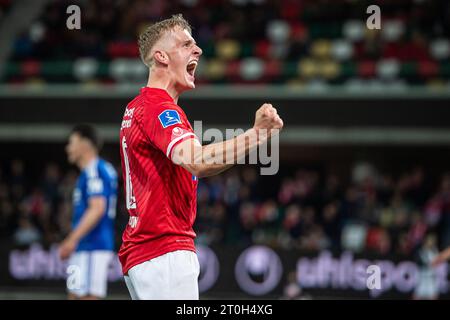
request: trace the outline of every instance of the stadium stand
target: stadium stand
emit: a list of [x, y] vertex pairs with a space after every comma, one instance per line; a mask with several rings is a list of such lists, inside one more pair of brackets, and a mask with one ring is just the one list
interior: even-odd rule
[[422, 84], [437, 87], [450, 84], [450, 4], [446, 1], [378, 1], [383, 7], [383, 28], [379, 30], [366, 30], [365, 21], [360, 18], [369, 16], [365, 13], [369, 1], [360, 1], [356, 4], [346, 0], [332, 1], [219, 1], [193, 0], [175, 1], [169, 6], [163, 1], [121, 1], [96, 0], [87, 2], [80, 2], [84, 32], [69, 31], [65, 26], [67, 17], [57, 12], [63, 12], [69, 1], [50, 1], [40, 17], [16, 39], [3, 78], [10, 83], [35, 82], [76, 82], [92, 84], [99, 83], [139, 82], [146, 78], [146, 68], [139, 62], [136, 38], [149, 22], [177, 12], [182, 12], [193, 25], [193, 33], [205, 55], [198, 71], [198, 81], [205, 83], [259, 83], [304, 84], [312, 82], [323, 84], [344, 84], [350, 87], [373, 86], [380, 82], [401, 87], [412, 84]]

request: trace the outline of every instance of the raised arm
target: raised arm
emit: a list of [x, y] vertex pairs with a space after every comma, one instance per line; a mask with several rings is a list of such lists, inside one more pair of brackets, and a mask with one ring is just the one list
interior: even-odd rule
[[244, 133], [226, 141], [219, 142], [204, 146], [201, 146], [196, 139], [191, 139], [184, 141], [176, 146], [173, 151], [172, 158], [173, 162], [180, 165], [199, 178], [218, 174], [231, 167], [244, 157], [254, 150], [260, 145], [267, 142], [271, 135], [276, 134], [283, 128], [283, 122], [277, 113], [277, 110], [270, 104], [263, 104], [256, 112], [255, 119], [253, 127]]

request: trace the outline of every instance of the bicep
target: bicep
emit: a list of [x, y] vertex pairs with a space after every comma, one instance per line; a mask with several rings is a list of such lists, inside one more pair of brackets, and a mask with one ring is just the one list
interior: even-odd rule
[[89, 199], [89, 210], [92, 210], [99, 214], [103, 214], [106, 210], [106, 197], [102, 195], [94, 195], [96, 196], [91, 196]]
[[200, 143], [196, 138], [192, 137], [192, 138], [182, 141], [173, 147], [171, 158], [173, 163], [181, 166], [196, 176], [198, 174], [197, 170], [202, 161], [201, 152], [202, 154], [202, 147]]

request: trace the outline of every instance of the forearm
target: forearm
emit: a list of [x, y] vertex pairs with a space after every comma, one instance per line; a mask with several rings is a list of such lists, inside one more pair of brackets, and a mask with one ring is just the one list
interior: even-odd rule
[[202, 177], [218, 174], [228, 169], [237, 163], [242, 163], [246, 156], [257, 148], [258, 146], [265, 139], [259, 139], [255, 129], [250, 129], [243, 133], [233, 138], [225, 141], [215, 143], [204, 146], [197, 150], [202, 154], [197, 153], [194, 160], [194, 164], [197, 164], [197, 171], [199, 172], [199, 176]]
[[68, 238], [77, 242], [78, 242], [92, 230], [98, 223], [104, 213], [94, 208], [88, 208], [84, 214], [76, 228], [69, 234]]
[[266, 143], [272, 134], [278, 134], [278, 132], [283, 126], [283, 122], [271, 104], [265, 104], [256, 112], [255, 119], [255, 123], [252, 129], [247, 130], [246, 132], [231, 139], [221, 142], [203, 146], [195, 139], [186, 140], [175, 146], [170, 158], [175, 164], [180, 165], [194, 175], [201, 177], [217, 174], [229, 168], [235, 164], [243, 164], [246, 156], [250, 154], [251, 159], [259, 145]]

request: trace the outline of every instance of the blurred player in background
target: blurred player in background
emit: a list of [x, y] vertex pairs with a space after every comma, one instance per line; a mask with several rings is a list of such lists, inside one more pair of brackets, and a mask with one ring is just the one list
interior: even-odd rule
[[139, 47], [142, 60], [149, 68], [149, 77], [147, 85], [134, 100], [129, 103], [125, 111], [120, 133], [121, 156], [126, 196], [126, 205], [130, 218], [123, 235], [123, 242], [119, 254], [127, 286], [133, 299], [199, 299], [198, 286], [199, 264], [195, 253], [193, 224], [196, 216], [198, 178], [218, 174], [234, 164], [210, 164], [212, 155], [224, 159], [227, 153], [236, 162], [268, 139], [252, 140], [261, 129], [281, 129], [284, 124], [271, 104], [265, 104], [257, 111], [253, 128], [233, 139], [204, 146], [200, 144], [183, 110], [177, 103], [180, 94], [195, 87], [195, 71], [202, 52], [191, 35], [191, 28], [180, 14], [152, 25], [139, 37]]
[[67, 282], [69, 299], [97, 299], [106, 297], [108, 268], [113, 255], [114, 245], [114, 221], [116, 213], [117, 191], [117, 174], [112, 165], [99, 157], [99, 152], [101, 145], [99, 137], [94, 128], [88, 125], [78, 125], [71, 132], [66, 149], [70, 163], [75, 164], [81, 171], [73, 195], [73, 207], [72, 230], [60, 246], [60, 258], [65, 259], [70, 258], [68, 265], [72, 270], [73, 276], [78, 278]]
[[418, 277], [418, 284], [415, 290], [413, 295], [413, 299], [418, 300], [433, 300], [438, 299], [439, 295], [439, 285], [435, 269], [433, 267], [433, 260], [437, 257], [438, 253], [436, 242], [436, 236], [433, 234], [428, 234], [425, 239], [423, 243], [416, 254], [416, 260], [419, 267], [420, 267]]

